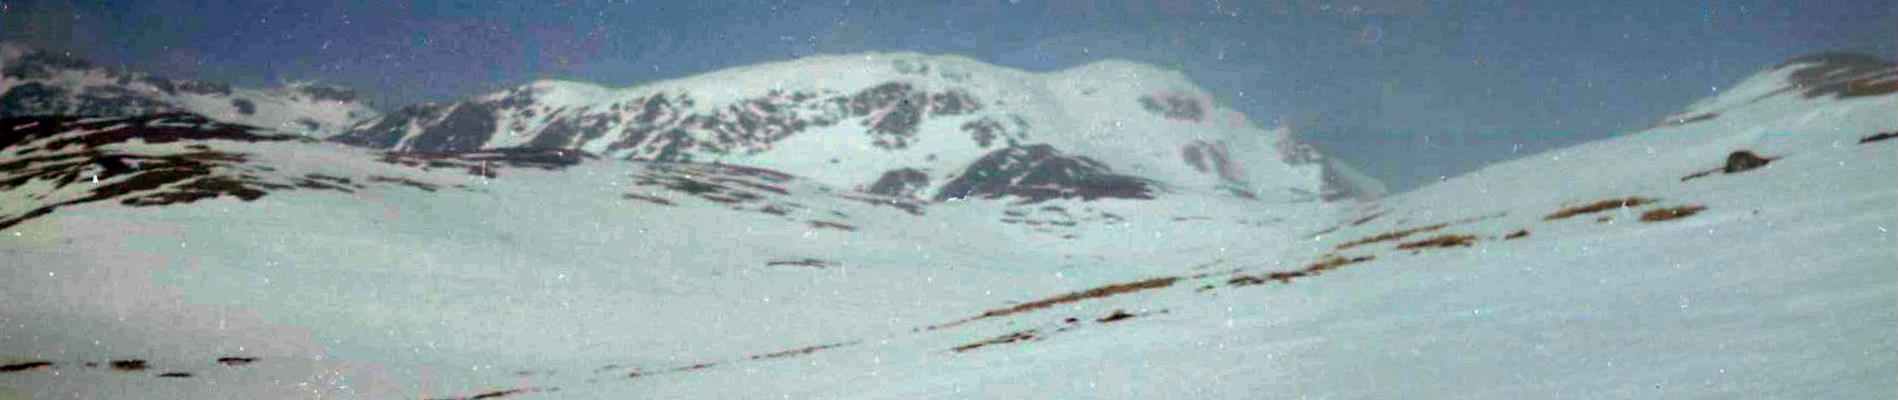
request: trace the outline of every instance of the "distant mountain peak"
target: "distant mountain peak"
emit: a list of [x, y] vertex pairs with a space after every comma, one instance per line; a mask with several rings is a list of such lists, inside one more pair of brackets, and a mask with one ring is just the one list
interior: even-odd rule
[[[962, 56], [909, 53], [864, 53], [808, 57], [729, 68], [622, 89], [565, 80], [540, 80], [458, 102], [412, 104], [334, 138], [347, 144], [399, 151], [468, 151], [505, 148], [569, 149], [624, 159], [675, 162], [719, 162], [779, 169], [840, 187], [881, 188], [925, 199], [982, 159], [1002, 148], [1033, 145], [1089, 160], [1123, 174], [1186, 190], [1205, 190], [1273, 201], [1318, 201], [1360, 197], [1378, 190], [1342, 190], [1328, 185], [1364, 180], [1328, 179], [1322, 155], [1289, 135], [1261, 129], [1235, 110], [1225, 108], [1177, 71], [1120, 60], [1106, 60], [1052, 72], [1033, 72], [995, 66]], [[1219, 168], [1214, 172], [1205, 169], [1213, 147], [1217, 143]]]
[[68, 54], [9, 43], [4, 45], [4, 79], [0, 79], [0, 108], [8, 116], [74, 116], [126, 117], [162, 113], [189, 112], [229, 123], [249, 125], [315, 137], [327, 137], [343, 132], [360, 121], [378, 115], [364, 101], [365, 97], [355, 90], [333, 85], [310, 83], [294, 83], [275, 88], [242, 88], [219, 82], [161, 77], [113, 68], [103, 68]]

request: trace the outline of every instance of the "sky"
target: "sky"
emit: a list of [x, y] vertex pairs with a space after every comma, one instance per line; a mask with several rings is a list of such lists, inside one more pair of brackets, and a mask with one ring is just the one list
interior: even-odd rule
[[64, 50], [101, 64], [174, 77], [214, 80], [250, 87], [313, 80], [361, 89], [386, 111], [410, 102], [453, 100], [549, 77], [624, 87], [730, 67], [808, 55], [896, 50], [965, 55], [1003, 66], [1045, 71], [1116, 57], [1178, 69], [1223, 102], [1258, 121], [1287, 121], [1320, 148], [1402, 191], [1501, 161], [1637, 130], [1763, 68], [1795, 55], [1821, 51], [1851, 51], [1898, 59], [1898, 2], [1870, 0], [1595, 0], [1246, 0], [650, 1], [184, 0], [154, 2], [0, 0], [0, 37], [31, 46]]

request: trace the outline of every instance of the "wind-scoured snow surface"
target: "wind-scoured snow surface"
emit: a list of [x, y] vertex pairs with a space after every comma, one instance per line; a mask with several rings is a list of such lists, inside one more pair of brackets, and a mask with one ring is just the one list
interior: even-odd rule
[[[1278, 142], [1273, 163], [1245, 161], [1245, 147], [1213, 136], [1166, 152], [1187, 174], [1162, 171], [1158, 161], [1051, 139], [965, 152], [941, 183], [921, 167], [869, 181], [787, 161], [827, 156], [772, 157], [790, 144], [726, 163], [652, 158], [588, 147], [487, 145], [436, 150], [346, 147], [182, 114], [132, 118], [10, 117], [0, 181], [0, 345], [0, 397], [51, 398], [1366, 398], [1884, 398], [1898, 393], [1898, 250], [1892, 231], [1898, 228], [1898, 101], [1887, 73], [1865, 73], [1835, 90], [1808, 90], [1817, 70], [1891, 70], [1822, 56], [1778, 65], [1650, 130], [1496, 165], [1428, 187], [1359, 206], [1260, 196], [1255, 184], [1224, 192], [1187, 181], [1311, 162], [1317, 154]], [[1206, 115], [1191, 95], [1121, 99], [1162, 120]], [[841, 158], [877, 153], [858, 113], [834, 114], [872, 149], [824, 150]], [[919, 144], [947, 135], [921, 130]], [[396, 142], [415, 143], [413, 124]]]

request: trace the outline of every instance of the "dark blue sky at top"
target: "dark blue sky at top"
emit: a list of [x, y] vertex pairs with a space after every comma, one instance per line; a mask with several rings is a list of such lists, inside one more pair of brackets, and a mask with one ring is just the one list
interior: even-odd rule
[[547, 77], [625, 86], [734, 66], [814, 54], [888, 50], [962, 54], [1009, 67], [1048, 71], [1106, 58], [1125, 58], [1179, 69], [1225, 102], [1267, 125], [1278, 119], [1292, 120], [1309, 140], [1399, 188], [1409, 188], [1487, 164], [1636, 129], [1788, 56], [1823, 50], [1861, 51], [1889, 59], [1898, 53], [1898, 2], [1867, 0], [1580, 1], [1478, 0], [1197, 0], [707, 1], [372, 1], [186, 0], [146, 2], [1, 0], [4, 39], [68, 52], [105, 64], [170, 76], [215, 80], [253, 87], [312, 80], [361, 88], [386, 110], [408, 102], [455, 99]]

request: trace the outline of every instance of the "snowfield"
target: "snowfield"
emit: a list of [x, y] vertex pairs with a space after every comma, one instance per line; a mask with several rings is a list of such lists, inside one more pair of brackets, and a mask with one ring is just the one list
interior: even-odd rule
[[1839, 65], [1817, 57], [1776, 66], [1652, 129], [1511, 161], [1382, 200], [1324, 202], [1251, 199], [1156, 181], [1152, 198], [1058, 196], [1036, 202], [1022, 193], [1086, 189], [1111, 172], [1075, 158], [998, 159], [995, 198], [973, 195], [944, 201], [868, 193], [784, 168], [597, 157], [560, 150], [410, 153], [342, 146], [181, 115], [141, 119], [9, 119], [0, 179], [0, 398], [574, 398], [836, 398], [869, 399], [1122, 398], [1887, 398], [1898, 394], [1898, 241], [1898, 139], [1889, 63], [1830, 74], [1839, 91], [1802, 72]]

